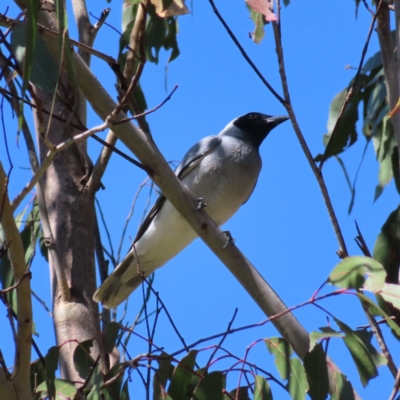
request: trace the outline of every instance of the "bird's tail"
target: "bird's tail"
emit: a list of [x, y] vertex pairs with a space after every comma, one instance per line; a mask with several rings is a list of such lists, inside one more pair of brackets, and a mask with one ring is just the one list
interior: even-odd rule
[[[143, 281], [142, 275], [138, 274], [135, 267], [134, 258], [131, 254], [129, 254], [96, 291], [93, 296], [94, 301], [102, 303], [103, 307], [110, 309], [116, 307], [126, 299]], [[133, 270], [133, 275], [128, 273]], [[145, 278], [149, 274], [144, 274]]]

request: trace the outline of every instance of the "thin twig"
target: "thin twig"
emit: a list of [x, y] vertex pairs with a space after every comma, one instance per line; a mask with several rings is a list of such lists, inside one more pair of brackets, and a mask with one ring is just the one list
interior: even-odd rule
[[147, 176], [144, 181], [140, 184], [139, 188], [136, 193], [132, 202], [131, 207], [125, 221], [118, 247], [116, 257], [117, 264], [118, 262], [119, 264], [121, 252], [124, 240], [129, 223], [133, 215], [134, 210], [139, 196], [144, 186], [145, 187], [146, 186], [149, 179]]
[[32, 290], [31, 292], [32, 292], [33, 297], [37, 298], [36, 299], [43, 307], [52, 319], [53, 317], [53, 315], [51, 311], [43, 300]]
[[264, 84], [282, 105], [285, 106], [285, 101], [274, 89], [268, 82], [264, 76], [261, 73], [254, 63], [247, 54], [244, 49], [239, 42], [219, 12], [213, 0], [208, 0], [213, 10], [217, 17], [224, 27], [228, 34], [231, 38], [241, 53], [244, 58]]
[[26, 271], [18, 281], [13, 285], [4, 289], [0, 290], [0, 294], [5, 294], [10, 292], [16, 289], [21, 283], [25, 278], [30, 277], [31, 277], [31, 273], [28, 271]]
[[[143, 4], [139, 3], [134, 25], [130, 34], [130, 45], [133, 46], [133, 50], [128, 52], [123, 75], [117, 75], [121, 89], [126, 90], [120, 103], [117, 108], [117, 111], [126, 110], [127, 103], [129, 103], [132, 113], [137, 114], [137, 108], [134, 103], [131, 94], [138, 84], [142, 74], [145, 62], [144, 52], [139, 59], [135, 75], [134, 73], [136, 64], [136, 60], [134, 55], [141, 47], [145, 37], [144, 32], [147, 13]], [[88, 185], [91, 190], [96, 189], [107, 167], [112, 154], [109, 146], [104, 146], [93, 169]], [[106, 142], [113, 146], [117, 143], [117, 138], [112, 131], [109, 131], [106, 138]], [[132, 118], [138, 119], [138, 122], [144, 131], [145, 126], [143, 118], [144, 115], [139, 115]], [[127, 81], [131, 82], [127, 90], [125, 85]]]
[[[214, 350], [210, 356], [210, 357], [206, 365], [207, 366], [211, 364], [213, 358], [220, 347], [221, 347], [227, 336], [227, 335], [223, 336], [222, 337], [216, 348]], [[235, 310], [233, 316], [228, 324], [227, 331], [230, 331], [233, 323], [235, 319], [238, 312], [238, 308], [235, 308]]]
[[392, 392], [389, 398], [389, 400], [394, 400], [400, 388], [400, 368], [397, 370], [396, 377]]
[[128, 118], [125, 118], [115, 122], [114, 125], [118, 125], [136, 119], [140, 118], [149, 114], [153, 113], [163, 106], [165, 103], [169, 101], [174, 93], [178, 88], [178, 85], [175, 85], [173, 89], [170, 93], [160, 104], [153, 108], [140, 114], [138, 114]]
[[[120, 156], [144, 171], [148, 172], [146, 168], [139, 162], [117, 148], [112, 144], [108, 143], [96, 135], [94, 134], [90, 137], [92, 138], [111, 150]], [[38, 105], [21, 98], [22, 97], [17, 96], [10, 92], [0, 87], [0, 94], [8, 95], [21, 101], [36, 109], [38, 108]], [[87, 127], [83, 125], [74, 124], [70, 123], [71, 127], [81, 130], [87, 131]], [[67, 123], [65, 119], [53, 113], [52, 118], [59, 121]], [[40, 107], [40, 111], [47, 115], [50, 115], [50, 112], [44, 108]], [[50, 142], [47, 142], [47, 146], [51, 148]]]
[[106, 251], [106, 250], [103, 245], [103, 249], [109, 257], [115, 269], [117, 262], [114, 255], [114, 249], [112, 244], [111, 235], [108, 228], [107, 224], [105, 220], [105, 217], [103, 212], [99, 201], [95, 198], [96, 205], [97, 205], [100, 216], [101, 219], [103, 224], [109, 244], [110, 248], [110, 252]]
[[77, 141], [85, 139], [95, 133], [103, 131], [108, 128], [112, 125], [108, 117], [104, 123], [96, 127], [89, 129], [82, 133], [78, 134], [71, 138], [57, 145], [53, 145], [52, 149], [48, 153], [46, 157], [43, 161], [41, 165], [34, 175], [30, 181], [18, 195], [14, 199], [11, 205], [13, 211], [15, 211], [22, 201], [26, 196], [35, 186], [51, 164], [56, 154], [65, 149]]
[[107, 8], [102, 11], [100, 18], [98, 18], [96, 24], [93, 26], [96, 32], [100, 31], [99, 30], [105, 22], [107, 18], [111, 11], [111, 9], [109, 8]]
[[[334, 210], [322, 173], [318, 168], [315, 162], [303, 135], [299, 126], [291, 103], [285, 67], [280, 27], [280, 23], [272, 22], [277, 54], [281, 79], [285, 100], [285, 106], [291, 120], [295, 132], [304, 153], [320, 187], [321, 192], [332, 224], [340, 247], [337, 253], [340, 258], [345, 258], [348, 254], [346, 245], [342, 234], [341, 229]], [[278, 0], [277, 7], [279, 7], [279, 0]]]

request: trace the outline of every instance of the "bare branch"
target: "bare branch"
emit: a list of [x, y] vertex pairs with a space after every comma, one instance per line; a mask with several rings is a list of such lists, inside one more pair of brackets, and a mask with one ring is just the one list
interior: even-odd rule
[[247, 54], [225, 21], [222, 17], [217, 8], [213, 0], [208, 0], [215, 14], [226, 30], [228, 34], [231, 38], [239, 50], [244, 58], [264, 84], [280, 103], [285, 107], [285, 101], [275, 90], [268, 82]]
[[[305, 139], [297, 122], [296, 116], [292, 107], [284, 62], [283, 50], [281, 37], [280, 26], [274, 21], [273, 24], [274, 35], [279, 66], [279, 72], [281, 76], [282, 85], [285, 99], [285, 106], [290, 118], [295, 132], [303, 151], [312, 170], [320, 187], [321, 192], [332, 224], [339, 244], [339, 249], [337, 253], [341, 259], [348, 255], [347, 248], [329, 195], [322, 173], [318, 168], [315, 162]], [[276, 6], [279, 7], [279, 2]]]
[[390, 394], [389, 400], [395, 400], [397, 394], [400, 388], [400, 367], [397, 372], [395, 381], [393, 389], [391, 395]]
[[103, 131], [109, 127], [110, 123], [109, 119], [106, 119], [106, 122], [96, 127], [92, 128], [65, 141], [57, 145], [53, 145], [53, 147], [48, 153], [46, 157], [43, 161], [41, 165], [34, 175], [30, 181], [24, 188], [16, 197], [13, 201], [11, 206], [14, 212], [26, 196], [35, 186], [51, 164], [52, 160], [53, 160], [57, 153], [67, 148], [74, 143], [87, 138], [95, 133]]
[[[132, 111], [136, 114], [138, 110], [133, 101], [131, 94], [136, 87], [142, 74], [145, 61], [144, 53], [142, 52], [143, 42], [145, 37], [144, 32], [147, 13], [146, 14], [144, 4], [139, 3], [135, 20], [129, 39], [130, 50], [127, 54], [123, 77], [125, 82], [131, 82], [121, 101], [119, 106], [121, 111], [129, 102]], [[112, 155], [111, 148], [107, 146], [103, 148], [99, 157], [93, 169], [88, 185], [91, 190], [96, 190]], [[117, 138], [112, 131], [109, 131], [106, 138], [106, 142], [114, 147], [117, 141]], [[133, 118], [138, 118], [139, 123], [141, 123], [143, 115], [140, 115]], [[136, 56], [140, 51], [140, 57]]]
[[[196, 232], [236, 277], [261, 308], [268, 315], [273, 315], [287, 309], [283, 303], [248, 260], [243, 255], [235, 245], [223, 248], [226, 241], [226, 236], [210, 218], [204, 210], [196, 210], [197, 203], [181, 184], [153, 142], [145, 134], [130, 123], [113, 126], [113, 131], [124, 143], [130, 150], [134, 152], [150, 172], [151, 177], [174, 206], [181, 213]], [[106, 118], [116, 106], [112, 99], [91, 72], [78, 57], [74, 55], [75, 66], [80, 80], [80, 87], [95, 111], [102, 118]], [[306, 332], [292, 314], [282, 316], [277, 324], [277, 328], [286, 339], [290, 342], [297, 353], [302, 357], [307, 353], [309, 340]], [[116, 117], [117, 121], [126, 117], [122, 112]], [[52, 50], [52, 43], [48, 41], [49, 50]]]
[[[12, 375], [14, 390], [18, 399], [32, 399], [30, 388], [30, 369], [31, 353], [32, 331], [32, 307], [31, 300], [30, 283], [29, 279], [23, 279], [16, 288], [17, 302], [17, 312], [18, 326], [16, 340], [15, 368]], [[2, 225], [7, 243], [9, 244], [8, 249], [9, 258], [13, 269], [15, 280], [20, 281], [26, 272], [26, 267], [24, 250], [20, 234], [14, 220], [6, 189], [6, 175], [0, 162], [0, 198], [3, 202], [3, 207], [0, 221]]]

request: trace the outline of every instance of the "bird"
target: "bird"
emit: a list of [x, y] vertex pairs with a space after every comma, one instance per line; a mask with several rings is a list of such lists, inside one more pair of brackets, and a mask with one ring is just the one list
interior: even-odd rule
[[[191, 147], [175, 170], [176, 175], [194, 198], [198, 200], [212, 219], [220, 226], [233, 216], [237, 211], [250, 197], [256, 185], [262, 164], [259, 150], [260, 146], [271, 130], [289, 118], [285, 116], [272, 116], [257, 112], [251, 112], [232, 120], [217, 136], [207, 136]], [[122, 261], [95, 292], [93, 298], [97, 302], [102, 303], [103, 307], [109, 309], [116, 307], [121, 303], [149, 276], [188, 246], [198, 236], [195, 232], [163, 194], [161, 194], [140, 227], [129, 251]]]

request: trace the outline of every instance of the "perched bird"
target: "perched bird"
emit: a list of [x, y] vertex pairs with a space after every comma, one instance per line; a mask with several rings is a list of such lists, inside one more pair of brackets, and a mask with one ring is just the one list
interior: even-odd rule
[[[220, 226], [225, 223], [248, 199], [254, 190], [261, 168], [261, 158], [259, 152], [259, 147], [270, 131], [289, 117], [283, 116], [274, 117], [260, 113], [252, 112], [235, 119], [226, 126], [218, 136], [208, 136], [201, 140], [189, 150], [175, 171], [177, 176], [195, 198], [204, 199], [206, 213]], [[198, 236], [181, 215], [162, 194], [156, 202], [139, 229], [133, 245], [127, 255], [95, 293], [93, 299], [102, 303], [105, 308], [112, 308], [117, 306], [127, 298], [143, 281], [142, 276], [147, 277], [188, 246]]]

